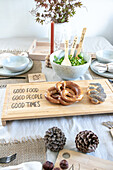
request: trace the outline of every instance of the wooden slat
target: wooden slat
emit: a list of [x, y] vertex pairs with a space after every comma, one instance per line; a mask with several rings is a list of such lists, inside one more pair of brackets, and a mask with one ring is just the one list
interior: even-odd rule
[[[87, 115], [107, 113], [113, 113], [113, 87], [112, 87], [107, 79], [99, 79], [95, 80], [89, 80], [73, 81], [76, 83], [83, 89], [84, 96], [82, 100], [82, 101], [73, 104], [68, 106], [64, 106], [55, 104], [53, 104], [47, 101], [44, 96], [46, 89], [47, 89], [55, 85], [56, 82], [52, 82], [32, 83], [18, 84], [8, 85], [6, 90], [6, 94], [4, 103], [2, 117], [2, 121], [12, 120], [29, 119], [39, 118], [56, 117], [66, 116], [81, 115]], [[91, 103], [87, 95], [87, 88], [90, 82], [100, 82], [103, 87], [107, 95], [105, 102], [97, 105]], [[19, 95], [20, 99], [14, 97], [18, 97]], [[21, 100], [21, 96], [23, 97]], [[20, 93], [19, 91], [20, 88]]]
[[[61, 160], [65, 159], [68, 161], [69, 165], [70, 168], [73, 164], [74, 166], [74, 170], [113, 170], [113, 161], [110, 161], [102, 159], [92, 156], [85, 154], [84, 154], [70, 150], [69, 150], [63, 149], [65, 150], [60, 151], [55, 164], [55, 167], [59, 167], [59, 164]], [[63, 157], [63, 153], [64, 154], [67, 153], [71, 156], [68, 158], [67, 159]]]

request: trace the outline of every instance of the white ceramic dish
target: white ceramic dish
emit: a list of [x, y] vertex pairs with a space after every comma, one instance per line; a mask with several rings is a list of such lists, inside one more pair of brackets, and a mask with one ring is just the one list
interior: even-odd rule
[[94, 69], [94, 65], [97, 60], [95, 60], [97, 59], [93, 60], [90, 66], [91, 70], [98, 75], [99, 75], [103, 77], [109, 78], [113, 78], [113, 73], [107, 72], [107, 71], [103, 73], [100, 73]]
[[15, 73], [15, 72], [19, 72], [25, 70], [29, 63], [29, 59], [27, 57], [19, 56], [10, 56], [8, 57], [3, 60], [2, 59], [2, 64], [3, 68]]
[[54, 56], [56, 56], [60, 58], [64, 56], [65, 54], [66, 53], [62, 50], [58, 50], [60, 51], [56, 51], [50, 55], [50, 60], [51, 64], [57, 75], [61, 78], [65, 80], [74, 80], [82, 76], [87, 70], [91, 62], [91, 56], [87, 54], [83, 53], [83, 55], [84, 59], [88, 62], [87, 63], [82, 65], [76, 66], [68, 66], [56, 64], [57, 63], [53, 62], [54, 58]]
[[111, 50], [99, 50], [101, 51], [97, 51], [96, 54], [96, 59], [101, 62], [104, 63], [106, 63], [113, 62], [113, 51]]
[[1, 53], [0, 56], [0, 67], [4, 67], [2, 65], [2, 60], [3, 60], [8, 57], [11, 56], [16, 56], [14, 54], [10, 53]]
[[23, 74], [27, 72], [33, 67], [33, 63], [32, 59], [29, 58], [29, 63], [25, 70], [24, 70], [20, 72], [14, 73], [8, 70], [3, 69], [5, 68], [0, 68], [0, 75], [3, 76], [11, 76], [11, 77]]

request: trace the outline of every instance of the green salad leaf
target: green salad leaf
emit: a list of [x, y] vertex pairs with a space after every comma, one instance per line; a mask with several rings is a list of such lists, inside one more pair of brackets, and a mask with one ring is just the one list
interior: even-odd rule
[[[77, 66], [82, 65], [88, 62], [86, 60], [85, 61], [82, 55], [80, 54], [79, 53], [78, 57], [71, 57], [71, 55], [68, 55], [68, 57], [70, 61], [72, 66]], [[57, 64], [61, 65], [62, 61], [64, 60], [64, 56], [59, 59], [58, 57], [54, 56], [54, 58], [53, 62], [55, 62]]]
[[61, 65], [61, 64], [64, 59], [64, 57], [63, 57], [59, 59], [58, 57], [54, 56], [54, 58], [53, 62], [57, 63], [57, 64]]

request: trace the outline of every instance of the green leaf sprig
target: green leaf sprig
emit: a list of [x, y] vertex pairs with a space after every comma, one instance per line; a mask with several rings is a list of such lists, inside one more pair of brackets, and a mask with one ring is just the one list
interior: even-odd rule
[[76, 10], [77, 8], [81, 8], [83, 5], [81, 0], [34, 0], [36, 3], [36, 7], [31, 10], [31, 13], [35, 16], [36, 22], [43, 24], [45, 23], [43, 22], [53, 21], [56, 23], [60, 23], [69, 22], [69, 18], [74, 16], [76, 14]]
[[64, 57], [63, 57], [59, 59], [58, 57], [54, 56], [54, 58], [53, 62], [55, 62], [57, 64], [61, 65], [62, 61], [64, 60]]

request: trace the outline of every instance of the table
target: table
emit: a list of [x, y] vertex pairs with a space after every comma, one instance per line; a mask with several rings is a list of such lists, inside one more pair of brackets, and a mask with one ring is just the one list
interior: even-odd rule
[[[35, 135], [41, 137], [45, 136], [44, 135], [46, 130], [51, 127], [56, 126], [62, 129], [62, 130], [65, 134], [67, 138], [67, 141], [65, 147], [67, 149], [72, 149], [76, 151], [77, 151], [76, 147], [75, 146], [75, 137], [77, 133], [83, 130], [91, 130], [95, 133], [96, 133], [99, 138], [100, 143], [96, 151], [92, 153], [88, 153], [91, 155], [102, 158], [108, 160], [113, 160], [113, 140], [109, 133], [109, 129], [103, 126], [102, 127], [102, 122], [107, 121], [113, 121], [113, 115], [111, 114], [103, 114], [105, 115], [81, 116], [63, 117], [59, 118], [37, 119], [33, 120], [13, 121], [6, 124], [8, 125], [4, 127], [0, 125], [0, 142], [4, 139], [7, 141], [16, 139], [19, 140], [23, 137], [28, 138], [30, 136], [35, 139]], [[86, 38], [84, 42], [84, 51], [87, 52], [96, 52], [97, 50], [104, 49], [112, 49], [113, 51], [113, 47], [105, 38], [101, 37], [95, 37], [93, 38]], [[18, 49], [27, 50], [32, 42], [34, 38], [30, 38], [24, 39], [26, 38], [20, 39], [22, 38], [18, 39], [10, 39], [0, 40], [0, 50], [3, 49], [9, 48], [10, 49]], [[46, 63], [42, 62], [42, 71], [46, 76], [47, 81], [59, 81], [61, 80], [55, 73], [52, 69], [44, 67]], [[49, 150], [47, 150], [47, 160], [49, 160], [55, 162], [57, 154], [58, 153], [54, 153]], [[3, 100], [0, 100], [0, 114], [1, 114], [5, 93], [5, 88], [1, 89], [0, 90], [0, 98]], [[85, 75], [80, 78], [81, 80], [88, 79], [92, 79], [92, 78], [88, 71]]]

